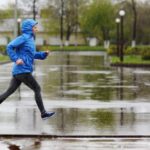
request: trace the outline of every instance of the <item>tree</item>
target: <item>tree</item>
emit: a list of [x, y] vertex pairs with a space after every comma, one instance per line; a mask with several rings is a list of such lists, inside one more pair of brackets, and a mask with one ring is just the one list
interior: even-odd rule
[[118, 7], [118, 9], [122, 8], [126, 11], [125, 22], [125, 31], [126, 45], [129, 45], [129, 41], [132, 41], [132, 46], [135, 46], [137, 44], [148, 44], [149, 42], [150, 37], [149, 36], [150, 32], [149, 28], [150, 20], [149, 16], [150, 10], [150, 3], [149, 1], [141, 2], [143, 1], [129, 0], [124, 1], [118, 0], [121, 3], [117, 3]]
[[0, 10], [0, 19], [6, 19], [14, 17], [13, 16], [13, 9], [11, 8], [6, 9], [4, 10], [5, 9]]
[[91, 37], [95, 37], [100, 40], [103, 39], [104, 41], [104, 45], [105, 47], [108, 46], [109, 41], [110, 37], [110, 32], [112, 28], [113, 30], [114, 20], [114, 4], [113, 6], [110, 0], [100, 0], [102, 1], [97, 0], [93, 0], [93, 2], [87, 6], [85, 8], [80, 19], [81, 28], [85, 35]]
[[45, 31], [49, 34], [59, 34], [60, 32], [60, 19], [61, 11], [59, 5], [60, 7], [60, 3], [55, 3], [59, 1], [55, 1], [51, 0], [51, 2], [46, 4], [48, 5], [45, 8], [41, 9], [41, 11], [40, 15], [43, 21], [42, 21]]
[[[76, 33], [77, 36], [77, 32], [79, 24], [78, 18], [78, 14], [80, 10], [80, 8], [84, 3], [87, 0], [52, 0], [47, 2], [47, 7], [42, 10], [41, 13], [41, 17], [44, 17], [45, 19], [45, 21], [43, 21], [43, 24], [46, 30], [50, 30], [49, 31], [49, 33], [51, 32], [55, 33], [59, 33], [61, 41], [67, 40], [66, 41], [66, 45], [69, 45], [70, 36], [74, 33]], [[48, 26], [52, 28], [50, 28], [48, 29]]]
[[138, 10], [137, 25], [137, 32], [138, 30], [137, 37], [137, 42], [140, 44], [150, 44], [150, 26], [149, 28], [150, 24], [150, 2], [146, 2], [144, 3], [140, 3], [138, 6]]
[[36, 21], [36, 17], [38, 13], [38, 8], [39, 10], [37, 3], [40, 1], [38, 0], [21, 0], [19, 1], [18, 2], [18, 7], [20, 14], [20, 16], [31, 18], [35, 19]]
[[78, 0], [68, 0], [65, 6], [65, 15], [66, 31], [66, 45], [69, 45], [69, 40], [71, 35], [75, 30], [76, 27], [77, 29], [78, 21]]

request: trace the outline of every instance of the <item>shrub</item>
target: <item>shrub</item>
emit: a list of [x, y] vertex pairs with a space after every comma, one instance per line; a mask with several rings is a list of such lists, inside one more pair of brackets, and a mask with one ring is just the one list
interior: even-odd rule
[[0, 53], [6, 55], [6, 46], [4, 45], [0, 45]]
[[107, 53], [110, 55], [117, 55], [117, 46], [116, 45], [112, 45], [107, 49]]
[[[124, 50], [124, 55], [139, 55], [143, 58], [142, 59], [146, 60], [150, 60], [150, 46], [139, 46], [133, 47], [129, 46], [125, 49]], [[109, 49], [107, 51], [109, 55], [117, 55], [117, 49], [116, 45], [111, 45]]]
[[58, 50], [73, 51], [92, 51], [90, 50], [97, 51], [105, 51], [105, 48], [101, 46], [89, 47], [91, 46], [66, 46], [62, 47], [58, 46], [51, 46], [47, 45], [49, 46], [37, 46], [37, 50], [41, 50], [39, 51], [44, 50], [52, 50], [53, 51]]
[[130, 46], [125, 49], [125, 54], [128, 55], [140, 55], [140, 47], [132, 47]]
[[150, 46], [137, 46], [133, 48], [132, 47], [128, 47], [125, 51], [125, 54], [128, 55], [141, 55], [142, 59], [146, 59], [144, 60], [150, 59]]
[[141, 53], [142, 59], [146, 60], [150, 60], [150, 47], [143, 47], [143, 50], [142, 48]]

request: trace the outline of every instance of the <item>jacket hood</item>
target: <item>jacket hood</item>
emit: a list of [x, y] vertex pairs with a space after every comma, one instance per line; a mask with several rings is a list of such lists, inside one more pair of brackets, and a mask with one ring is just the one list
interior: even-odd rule
[[33, 25], [34, 27], [37, 23], [38, 25], [38, 22], [32, 19], [27, 19], [23, 21], [22, 24], [22, 28], [21, 26], [22, 33], [26, 33], [33, 34], [32, 27], [33, 29]]

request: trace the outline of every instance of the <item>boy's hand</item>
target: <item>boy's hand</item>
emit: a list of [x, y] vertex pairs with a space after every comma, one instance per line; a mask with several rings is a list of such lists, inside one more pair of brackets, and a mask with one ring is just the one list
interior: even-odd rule
[[24, 64], [24, 63], [22, 59], [18, 59], [16, 62], [17, 65], [21, 65]]

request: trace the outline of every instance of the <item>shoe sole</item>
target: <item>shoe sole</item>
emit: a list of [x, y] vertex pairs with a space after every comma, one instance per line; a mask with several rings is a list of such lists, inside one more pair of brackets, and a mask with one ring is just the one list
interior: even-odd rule
[[46, 120], [50, 118], [54, 115], [56, 114], [54, 112], [51, 116], [45, 117], [41, 119]]

